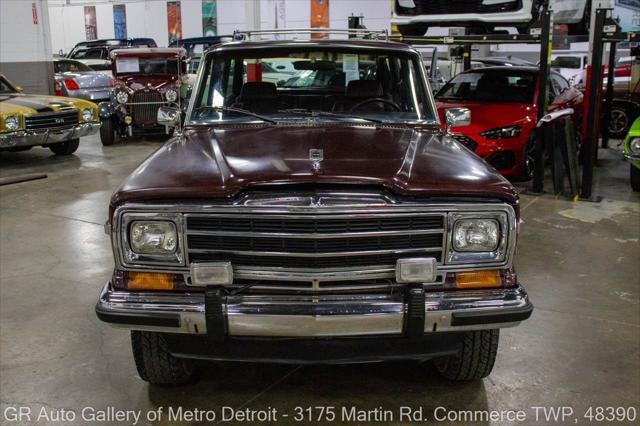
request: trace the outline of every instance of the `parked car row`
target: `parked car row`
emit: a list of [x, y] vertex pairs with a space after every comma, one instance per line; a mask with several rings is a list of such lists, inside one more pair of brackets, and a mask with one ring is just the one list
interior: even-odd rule
[[4, 75], [0, 74], [0, 151], [21, 151], [28, 150], [35, 146], [48, 147], [55, 155], [70, 155], [78, 149], [80, 137], [98, 133], [100, 124], [97, 106], [93, 103], [82, 99], [56, 96], [34, 95], [23, 94], [21, 89], [13, 85]]

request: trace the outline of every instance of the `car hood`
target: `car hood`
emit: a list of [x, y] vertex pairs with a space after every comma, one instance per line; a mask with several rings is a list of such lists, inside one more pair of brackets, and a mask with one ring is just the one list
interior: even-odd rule
[[[422, 131], [408, 128], [361, 126], [306, 126], [295, 127], [245, 125], [241, 127], [195, 128], [186, 130], [181, 137], [174, 138], [149, 157], [121, 184], [112, 197], [111, 204], [112, 209], [125, 202], [143, 202], [155, 200], [230, 198], [246, 189], [269, 184], [349, 184], [372, 185], [386, 188], [400, 195], [492, 197], [514, 204], [517, 200], [517, 193], [509, 182], [477, 156], [450, 138], [432, 130]], [[316, 171], [310, 158], [310, 149], [322, 149], [324, 158]]]
[[118, 81], [125, 85], [132, 90], [138, 90], [146, 88], [158, 90], [162, 91], [174, 86], [178, 80], [178, 76], [166, 75], [125, 75], [123, 76], [118, 76]]
[[534, 104], [518, 103], [490, 103], [466, 101], [456, 101], [445, 100], [437, 102], [438, 113], [443, 124], [444, 122], [444, 111], [449, 108], [455, 108], [462, 107], [471, 109], [471, 132], [478, 132], [516, 124], [525, 125], [529, 122], [532, 126], [535, 122], [536, 110]]
[[0, 95], [0, 115], [16, 114], [30, 114], [56, 112], [69, 107], [74, 107], [79, 109], [84, 108], [96, 108], [95, 104], [81, 99], [57, 96], [39, 95], [32, 95], [13, 93], [15, 94]]

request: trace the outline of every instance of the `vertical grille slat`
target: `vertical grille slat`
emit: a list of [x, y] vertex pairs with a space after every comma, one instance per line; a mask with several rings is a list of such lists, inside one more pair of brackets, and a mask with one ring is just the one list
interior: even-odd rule
[[158, 91], [152, 90], [142, 90], [134, 93], [132, 97], [131, 108], [131, 113], [134, 125], [144, 125], [155, 124], [158, 110], [163, 103], [162, 95]]

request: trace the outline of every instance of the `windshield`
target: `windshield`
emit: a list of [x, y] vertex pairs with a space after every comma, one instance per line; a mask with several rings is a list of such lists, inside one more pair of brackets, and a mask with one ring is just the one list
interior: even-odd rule
[[512, 102], [527, 103], [533, 101], [535, 86], [535, 75], [532, 71], [514, 70], [502, 70], [478, 69], [477, 71], [467, 72], [458, 75], [448, 82], [436, 96], [437, 100], [461, 100], [491, 102]]
[[109, 54], [108, 50], [105, 48], [90, 48], [86, 49], [82, 49], [78, 50], [72, 53], [71, 58], [76, 59], [107, 59]]
[[135, 57], [125, 56], [116, 58], [116, 72], [119, 74], [178, 74], [178, 60], [164, 57]]
[[559, 56], [554, 58], [551, 63], [551, 67], [556, 68], [560, 68], [581, 69], [581, 62], [579, 57], [569, 56]]
[[274, 121], [298, 120], [311, 117], [329, 120], [360, 120], [398, 122], [435, 121], [417, 56], [402, 52], [343, 50], [336, 48], [314, 49], [289, 49], [269, 49], [267, 56], [255, 50], [238, 53], [219, 53], [206, 56], [201, 83], [195, 91], [196, 95], [190, 119], [196, 122], [221, 121], [255, 121], [257, 116], [239, 113], [238, 109], [253, 112]]
[[78, 61], [54, 61], [54, 67], [55, 73], [70, 73], [85, 72], [89, 72], [94, 71], [90, 67]]

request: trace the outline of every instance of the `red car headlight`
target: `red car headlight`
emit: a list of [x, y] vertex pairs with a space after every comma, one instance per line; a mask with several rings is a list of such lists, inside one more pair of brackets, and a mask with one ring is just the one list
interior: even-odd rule
[[519, 125], [510, 126], [488, 130], [480, 133], [484, 138], [488, 139], [492, 139], [509, 138], [518, 136], [522, 133], [522, 129]]

